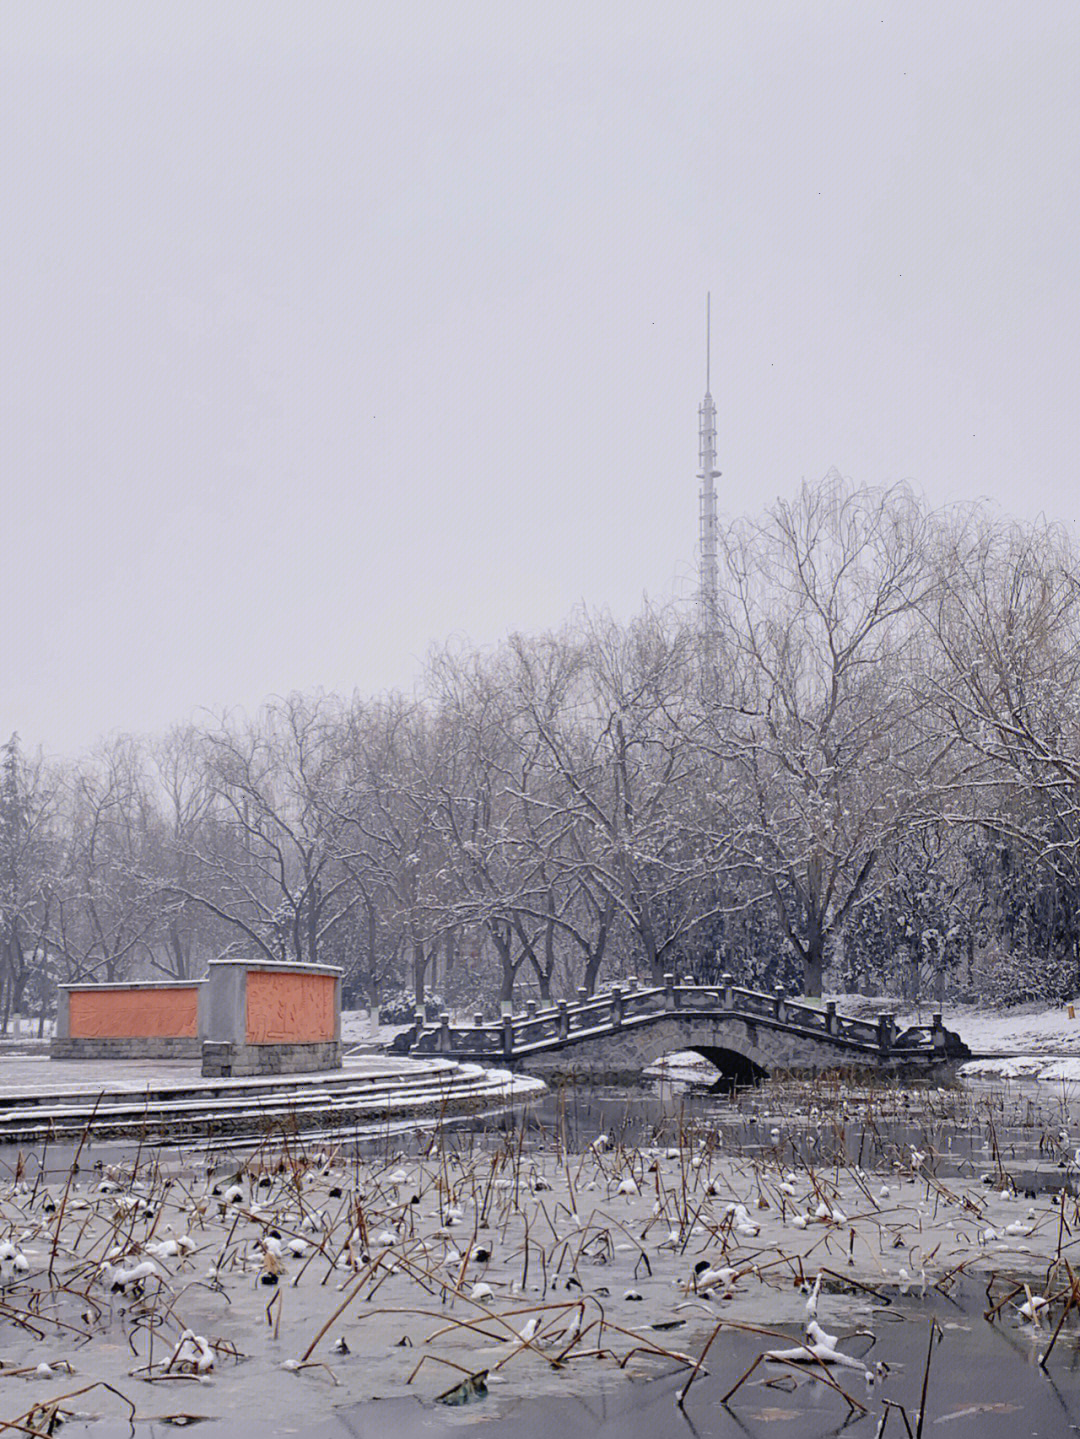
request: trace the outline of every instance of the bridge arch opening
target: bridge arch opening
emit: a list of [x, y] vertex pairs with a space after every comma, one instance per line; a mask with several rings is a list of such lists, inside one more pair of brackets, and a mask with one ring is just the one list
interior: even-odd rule
[[718, 1047], [695, 1046], [694, 1050], [714, 1066], [718, 1072], [715, 1088], [725, 1090], [754, 1087], [769, 1078], [768, 1071], [737, 1050]]

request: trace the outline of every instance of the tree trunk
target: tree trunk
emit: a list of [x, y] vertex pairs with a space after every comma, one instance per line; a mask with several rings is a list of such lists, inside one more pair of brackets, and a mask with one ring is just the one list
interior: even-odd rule
[[415, 1001], [418, 1008], [423, 1008], [425, 1000], [425, 984], [428, 960], [425, 954], [422, 942], [414, 941], [413, 946], [413, 972]]
[[445, 994], [449, 991], [453, 969], [457, 958], [458, 939], [457, 930], [448, 930], [445, 935], [443, 941], [444, 968], [443, 975], [443, 990]]
[[816, 953], [809, 950], [804, 959], [804, 993], [807, 997], [820, 998], [823, 990], [824, 956], [820, 949]]
[[546, 926], [544, 936], [544, 961], [541, 966], [534, 950], [530, 951], [529, 958], [536, 976], [539, 1000], [544, 1004], [550, 1004], [552, 998], [551, 989], [556, 957], [554, 924], [549, 920]]
[[807, 997], [820, 998], [823, 991], [823, 980], [825, 964], [825, 935], [823, 927], [816, 915], [810, 915], [808, 923], [803, 955], [804, 981], [804, 993]]
[[603, 957], [603, 946], [594, 949], [589, 953], [583, 976], [583, 984], [590, 996], [595, 992], [599, 970]]
[[317, 963], [319, 959], [319, 922], [321, 905], [317, 902], [315, 885], [309, 889], [306, 901], [307, 907], [307, 951], [306, 959], [308, 963]]
[[13, 977], [12, 987], [13, 991], [12, 998], [12, 1008], [16, 1017], [22, 1013], [25, 988], [29, 978], [29, 974], [26, 970]]
[[184, 946], [177, 921], [173, 919], [169, 924], [167, 933], [168, 937], [167, 943], [173, 957], [172, 966], [175, 977], [180, 980], [190, 979], [190, 968], [189, 959]]
[[[588, 955], [584, 979], [584, 984], [590, 996], [594, 993], [600, 968], [606, 951], [606, 946], [614, 916], [614, 904], [608, 903], [600, 914], [598, 930], [595, 944]], [[655, 973], [656, 966], [652, 965], [655, 982], [661, 982]]]
[[11, 1007], [11, 997], [12, 985], [10, 980], [5, 977], [3, 984], [3, 1009], [2, 1020], [0, 1020], [0, 1033], [7, 1034], [8, 1032], [10, 1011]]
[[490, 936], [498, 954], [501, 966], [501, 977], [499, 998], [501, 1003], [512, 1003], [516, 976], [516, 968], [512, 961], [512, 950], [509, 929], [505, 935], [500, 933], [495, 923], [488, 926]]
[[367, 957], [366, 971], [362, 982], [364, 990], [377, 1011], [379, 1003], [377, 972], [377, 924], [375, 906], [366, 895], [364, 901], [365, 923], [364, 928]]

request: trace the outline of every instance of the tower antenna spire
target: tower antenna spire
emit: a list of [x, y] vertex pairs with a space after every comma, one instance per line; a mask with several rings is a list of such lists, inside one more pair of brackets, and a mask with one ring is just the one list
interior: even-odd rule
[[718, 526], [716, 480], [721, 476], [716, 464], [716, 408], [711, 395], [711, 292], [707, 292], [706, 319], [706, 392], [699, 410], [699, 623], [705, 650], [712, 654], [718, 625]]
[[706, 394], [711, 393], [711, 292], [707, 292], [706, 325]]

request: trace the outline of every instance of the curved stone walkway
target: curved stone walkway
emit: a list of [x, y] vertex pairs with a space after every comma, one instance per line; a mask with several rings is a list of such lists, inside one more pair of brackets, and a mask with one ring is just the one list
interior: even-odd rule
[[198, 1135], [256, 1138], [276, 1130], [368, 1126], [384, 1121], [443, 1114], [448, 1117], [535, 1097], [545, 1088], [539, 1080], [483, 1066], [446, 1059], [415, 1060], [380, 1054], [349, 1055], [341, 1069], [300, 1075], [203, 1079], [198, 1062], [140, 1060], [112, 1062], [50, 1060], [44, 1052], [0, 1054], [0, 1143], [20, 1144], [73, 1137], [85, 1132], [157, 1142]]

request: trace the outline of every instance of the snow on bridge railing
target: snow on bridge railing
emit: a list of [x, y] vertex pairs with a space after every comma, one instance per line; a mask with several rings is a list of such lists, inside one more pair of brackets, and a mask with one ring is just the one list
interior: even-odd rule
[[474, 1015], [472, 1025], [451, 1026], [448, 1013], [440, 1015], [438, 1025], [430, 1026], [420, 1011], [414, 1028], [399, 1036], [400, 1046], [410, 1052], [509, 1057], [539, 1048], [558, 1047], [575, 1037], [596, 1037], [652, 1020], [665, 1013], [728, 1015], [764, 1020], [794, 1032], [827, 1037], [841, 1044], [890, 1053], [927, 1052], [947, 1053], [946, 1034], [938, 1014], [930, 1027], [911, 1028], [898, 1036], [893, 1013], [879, 1013], [876, 1023], [837, 1014], [835, 1001], [820, 1005], [789, 997], [780, 985], [770, 994], [735, 985], [731, 975], [722, 975], [720, 984], [704, 985], [689, 978], [679, 985], [674, 974], [666, 974], [663, 985], [641, 985], [636, 977], [591, 995], [582, 987], [574, 1000], [560, 1000], [541, 1007], [534, 999], [526, 1002], [524, 1013], [506, 1014], [497, 1022], [485, 1021], [481, 1012]]

